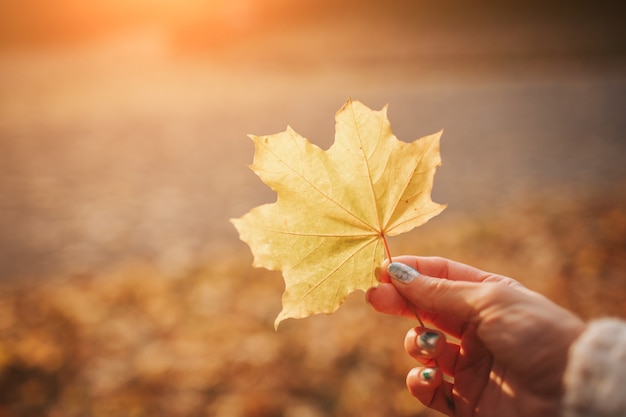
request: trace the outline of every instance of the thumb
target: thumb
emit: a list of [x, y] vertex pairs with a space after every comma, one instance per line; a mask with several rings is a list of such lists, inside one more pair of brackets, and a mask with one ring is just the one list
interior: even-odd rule
[[410, 302], [421, 310], [439, 314], [443, 314], [464, 320], [471, 320], [479, 313], [479, 307], [476, 302], [480, 297], [481, 285], [475, 282], [450, 280], [443, 278], [436, 278], [421, 274], [415, 269], [403, 263], [393, 262], [387, 266], [387, 271], [395, 288]]

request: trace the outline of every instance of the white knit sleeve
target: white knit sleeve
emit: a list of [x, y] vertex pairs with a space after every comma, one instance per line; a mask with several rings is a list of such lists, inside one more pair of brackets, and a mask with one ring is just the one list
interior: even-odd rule
[[563, 417], [626, 417], [626, 322], [616, 319], [609, 318], [592, 321], [586, 330], [570, 347], [568, 363], [564, 378], [565, 387]]

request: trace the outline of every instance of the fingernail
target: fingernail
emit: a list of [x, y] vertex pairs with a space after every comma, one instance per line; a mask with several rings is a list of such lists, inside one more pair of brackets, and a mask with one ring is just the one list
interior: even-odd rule
[[382, 282], [380, 280], [380, 278], [382, 268], [380, 267], [376, 267], [374, 271], [374, 273], [375, 277], [378, 282]]
[[428, 331], [423, 332], [425, 333], [420, 334], [417, 338], [417, 344], [419, 348], [425, 351], [429, 352], [433, 352], [437, 346], [437, 342], [440, 338], [440, 334], [436, 332]]
[[393, 262], [388, 265], [387, 269], [390, 276], [395, 279], [401, 282], [405, 283], [409, 283], [419, 276], [419, 272], [412, 268], [402, 263], [397, 262]]
[[427, 381], [431, 381], [434, 377], [436, 370], [432, 368], [425, 368], [423, 369], [422, 369], [419, 375], [422, 380]]

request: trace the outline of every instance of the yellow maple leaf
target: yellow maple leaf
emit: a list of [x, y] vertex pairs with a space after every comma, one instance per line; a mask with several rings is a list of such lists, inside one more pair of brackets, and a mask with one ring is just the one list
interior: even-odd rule
[[238, 231], [241, 239], [249, 245], [254, 255], [254, 266], [282, 271], [286, 286], [282, 300], [283, 308], [276, 319], [275, 328], [285, 318], [302, 318], [313, 314], [334, 312], [352, 291], [367, 289], [376, 284], [375, 269], [382, 261], [385, 252], [390, 257], [386, 237], [406, 232], [424, 223], [441, 212], [446, 207], [430, 200], [435, 168], [440, 165], [439, 142], [441, 131], [409, 143], [399, 141], [392, 132], [385, 109], [374, 111], [357, 101], [349, 100], [336, 114], [335, 143], [326, 151], [312, 144], [289, 127], [284, 132], [267, 136], [250, 136], [256, 146], [252, 170], [277, 193], [277, 202], [256, 207], [241, 218], [231, 220]]

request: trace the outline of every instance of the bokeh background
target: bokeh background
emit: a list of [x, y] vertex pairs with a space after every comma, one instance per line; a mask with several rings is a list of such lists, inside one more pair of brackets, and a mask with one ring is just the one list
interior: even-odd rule
[[278, 133], [288, 125], [321, 147], [329, 147], [334, 135], [334, 114], [349, 96], [377, 110], [388, 102], [391, 125], [398, 138], [409, 141], [443, 129], [442, 166], [435, 177], [434, 200], [450, 207], [423, 227], [390, 242], [393, 253], [447, 256], [516, 278], [587, 319], [607, 315], [626, 316], [626, 31], [620, 9], [604, 2], [498, 2], [330, 0], [55, 0], [25, 0], [0, 3], [0, 416], [218, 416], [222, 417], [435, 416], [407, 394], [403, 376], [414, 365], [402, 349], [403, 336], [415, 322], [376, 314], [357, 292], [333, 315], [284, 322], [277, 333], [273, 328], [283, 288], [280, 273], [253, 269], [249, 250], [227, 220], [275, 197], [246, 166], [252, 162], [253, 147], [246, 135]]

